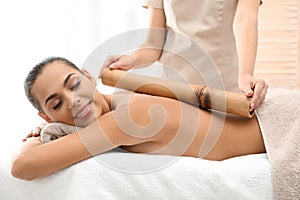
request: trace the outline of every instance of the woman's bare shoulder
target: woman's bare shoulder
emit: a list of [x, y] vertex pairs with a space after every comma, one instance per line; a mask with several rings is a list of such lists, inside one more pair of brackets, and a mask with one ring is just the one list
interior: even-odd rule
[[145, 105], [146, 104], [151, 104], [161, 102], [161, 103], [171, 101], [171, 99], [169, 99], [162, 97], [149, 95], [145, 94], [137, 93], [129, 91], [121, 91], [119, 92], [115, 92], [115, 93], [111, 95], [111, 110], [114, 110], [120, 107], [128, 106], [133, 104], [134, 105], [138, 106], [141, 104]]

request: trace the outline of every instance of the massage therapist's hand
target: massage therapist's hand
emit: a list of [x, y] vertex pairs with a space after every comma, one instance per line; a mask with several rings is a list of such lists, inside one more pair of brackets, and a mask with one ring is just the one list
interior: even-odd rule
[[124, 70], [126, 71], [129, 70], [135, 66], [135, 59], [133, 54], [129, 54], [131, 55], [112, 56], [109, 56], [105, 61], [103, 65], [99, 74], [98, 78], [101, 78], [102, 72], [105, 68], [115, 69]]
[[35, 128], [30, 131], [30, 134], [29, 132], [23, 140], [22, 140], [23, 142], [28, 141], [26, 140], [32, 137], [39, 137], [42, 130], [47, 124], [45, 121], [44, 123], [42, 123], [38, 124]]
[[252, 97], [250, 106], [250, 111], [252, 111], [258, 107], [261, 106], [265, 99], [267, 92], [269, 86], [268, 85], [265, 81], [261, 79], [257, 79], [251, 76], [247, 76], [245, 77], [240, 77], [238, 83], [239, 83], [239, 87], [247, 96], [248, 97]]

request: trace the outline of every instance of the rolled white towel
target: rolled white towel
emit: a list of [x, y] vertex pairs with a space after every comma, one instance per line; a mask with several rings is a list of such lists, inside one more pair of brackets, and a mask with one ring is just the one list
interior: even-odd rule
[[46, 125], [41, 131], [41, 141], [42, 143], [46, 143], [54, 140], [64, 136], [71, 133], [75, 132], [83, 128], [80, 127], [66, 124], [62, 123], [54, 122]]

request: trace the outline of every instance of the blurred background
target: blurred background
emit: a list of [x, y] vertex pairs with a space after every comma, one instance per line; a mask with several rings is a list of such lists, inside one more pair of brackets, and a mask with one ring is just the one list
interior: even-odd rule
[[[139, 28], [147, 28], [147, 10], [141, 7], [143, 0], [53, 0], [49, 1], [31, 0], [0, 1], [0, 47], [1, 57], [0, 61], [1, 71], [0, 85], [1, 95], [0, 101], [1, 109], [1, 123], [0, 156], [10, 156], [10, 151], [14, 151], [21, 142], [22, 138], [37, 124], [42, 121], [37, 115], [36, 110], [28, 103], [23, 90], [23, 82], [26, 75], [31, 68], [43, 59], [50, 56], [63, 56], [72, 61], [80, 67], [91, 52], [102, 43], [121, 33]], [[294, 0], [285, 1], [279, 0], [265, 0], [260, 9], [259, 24], [259, 44], [257, 60], [256, 75], [267, 80], [271, 87], [281, 87], [295, 89], [300, 89], [300, 64], [299, 44], [300, 36], [299, 31], [300, 25], [300, 0]]]
[[299, 33], [300, 25], [300, 0], [290, 0], [286, 1], [278, 0], [262, 0], [264, 2], [260, 8], [259, 17], [259, 42], [256, 67], [256, 75], [268, 81], [271, 87], [281, 87], [295, 89], [300, 89], [300, 54], [299, 50], [300, 46], [300, 31]]

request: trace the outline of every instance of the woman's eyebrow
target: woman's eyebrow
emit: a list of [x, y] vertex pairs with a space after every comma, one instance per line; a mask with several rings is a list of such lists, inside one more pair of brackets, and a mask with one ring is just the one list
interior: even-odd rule
[[[72, 76], [76, 74], [77, 73], [72, 73], [68, 74], [64, 81], [63, 85], [65, 88], [69, 80]], [[57, 96], [56, 92], [55, 94], [51, 94], [45, 101], [45, 107], [47, 103], [47, 102], [56, 96]]]
[[47, 102], [53, 98], [57, 96], [56, 92], [55, 94], [50, 95], [45, 101], [45, 107], [47, 103]]
[[67, 83], [73, 74], [74, 76], [75, 74], [76, 73], [72, 73], [68, 74], [69, 75], [65, 78], [64, 83], [64, 87], [66, 87]]

